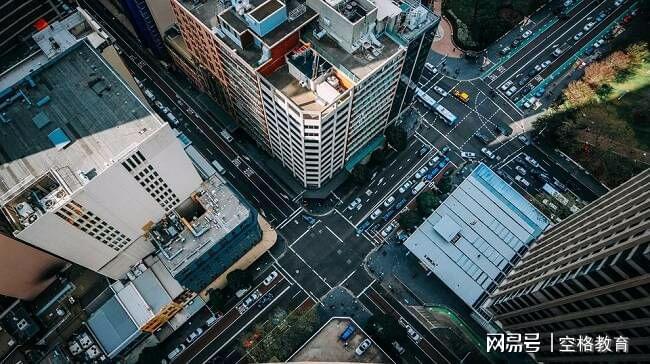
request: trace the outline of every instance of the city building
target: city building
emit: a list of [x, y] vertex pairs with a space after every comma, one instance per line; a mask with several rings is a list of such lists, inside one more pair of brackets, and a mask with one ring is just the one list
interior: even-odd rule
[[69, 28], [66, 20], [57, 27], [49, 27], [34, 37], [41, 49], [0, 76], [0, 208], [16, 239], [23, 241], [50, 253], [115, 279], [119, 278], [132, 266], [155, 249], [142, 235], [148, 222], [160, 219], [194, 191], [201, 180], [170, 127], [143, 104], [100, 54], [106, 41], [85, 22]]
[[417, 257], [424, 268], [433, 273], [470, 307], [482, 317], [487, 318], [481, 306], [498, 284], [524, 254], [534, 239], [538, 237], [549, 224], [548, 219], [512, 187], [481, 162], [469, 175], [441, 204], [403, 244]]
[[6, 56], [13, 59], [11, 53], [15, 53], [20, 57], [26, 52], [30, 51], [34, 45], [31, 38], [33, 34], [47, 26], [50, 23], [65, 17], [73, 8], [68, 5], [69, 1], [61, 0], [50, 0], [46, 1], [38, 0], [5, 0], [0, 3], [0, 60]]
[[[423, 7], [406, 2], [396, 4], [387, 0], [332, 1], [320, 0], [264, 1], [172, 0], [172, 8], [187, 48], [193, 59], [206, 73], [207, 90], [238, 122], [259, 146], [278, 159], [304, 187], [311, 190], [322, 188], [344, 169], [350, 170], [383, 143], [383, 130], [391, 123], [391, 109], [395, 103], [395, 116], [408, 102], [408, 84], [421, 72], [424, 50], [428, 52], [430, 36], [439, 19]], [[393, 103], [398, 92], [402, 101]]]
[[172, 25], [172, 18], [171, 9], [168, 1], [146, 0], [120, 0], [120, 4], [125, 14], [131, 23], [139, 39], [143, 46], [151, 50], [158, 57], [165, 55], [165, 45], [162, 38], [165, 30]]
[[[645, 170], [544, 233], [495, 290], [487, 303], [495, 321], [507, 332], [542, 333], [542, 349], [534, 355], [539, 362], [650, 362], [650, 170]], [[560, 337], [591, 336], [595, 343], [597, 336], [609, 336], [612, 343], [609, 353], [577, 351], [568, 353], [550, 350], [550, 334], [554, 334], [556, 346]], [[614, 342], [617, 337], [629, 338], [628, 355], [615, 351]]]

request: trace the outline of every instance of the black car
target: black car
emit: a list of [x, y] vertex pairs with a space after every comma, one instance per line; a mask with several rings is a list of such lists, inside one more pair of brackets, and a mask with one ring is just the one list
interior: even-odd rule
[[521, 40], [519, 39], [515, 39], [511, 44], [510, 48], [515, 48], [519, 46], [521, 42]]
[[274, 297], [272, 293], [267, 293], [259, 299], [257, 306], [260, 308], [261, 308], [268, 304], [273, 298]]
[[520, 86], [524, 86], [530, 79], [530, 77], [526, 76], [522, 77], [518, 82], [519, 87]]
[[431, 149], [427, 146], [423, 146], [418, 152], [418, 155], [421, 157], [428, 153], [428, 151]]
[[522, 89], [522, 94], [524, 94], [524, 95], [529, 93], [530, 92], [534, 89], [534, 86], [531, 84], [528, 85]]

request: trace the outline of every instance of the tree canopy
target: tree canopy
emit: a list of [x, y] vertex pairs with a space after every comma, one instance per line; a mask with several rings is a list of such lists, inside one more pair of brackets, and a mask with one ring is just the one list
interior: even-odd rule
[[366, 165], [358, 164], [351, 172], [351, 177], [354, 182], [359, 185], [362, 185], [370, 181], [371, 175], [371, 169]]
[[151, 346], [144, 348], [138, 357], [137, 362], [139, 364], [157, 364], [161, 363], [163, 359], [166, 359], [165, 354], [160, 348], [157, 344], [156, 346]]
[[408, 145], [407, 138], [407, 132], [403, 127], [397, 126], [393, 124], [387, 128], [385, 133], [388, 144], [398, 151], [404, 151]]
[[412, 230], [419, 226], [422, 220], [421, 216], [415, 211], [410, 210], [402, 214], [401, 214], [398, 220], [400, 226], [407, 230]]
[[419, 195], [416, 201], [419, 214], [424, 217], [428, 216], [440, 205], [440, 201], [438, 197], [434, 193], [430, 191], [426, 191]]
[[246, 270], [242, 270], [236, 269], [228, 273], [226, 277], [228, 284], [233, 291], [237, 291], [243, 289], [245, 289], [251, 286], [253, 282], [253, 278], [251, 273]]

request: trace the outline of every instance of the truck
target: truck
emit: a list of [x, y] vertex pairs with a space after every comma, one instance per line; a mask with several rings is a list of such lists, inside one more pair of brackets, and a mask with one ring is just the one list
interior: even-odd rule
[[356, 327], [351, 323], [349, 323], [345, 330], [344, 330], [340, 336], [340, 340], [345, 341], [346, 341], [351, 338], [354, 333], [356, 329]]
[[144, 93], [146, 97], [153, 101], [157, 99], [156, 98], [154, 94], [153, 94], [151, 90], [147, 89], [145, 89]]
[[412, 195], [416, 195], [424, 188], [426, 184], [424, 181], [420, 181], [411, 191]]
[[173, 125], [177, 125], [179, 124], [179, 120], [170, 112], [169, 112], [165, 114], [167, 115], [166, 116], [170, 121]]
[[200, 174], [204, 179], [208, 179], [212, 176], [217, 172], [216, 170], [208, 161], [194, 146], [190, 145], [185, 148], [185, 151]]
[[566, 206], [569, 204], [569, 200], [565, 197], [548, 183], [546, 183], [542, 186], [542, 190], [547, 193], [554, 198], [563, 205]]

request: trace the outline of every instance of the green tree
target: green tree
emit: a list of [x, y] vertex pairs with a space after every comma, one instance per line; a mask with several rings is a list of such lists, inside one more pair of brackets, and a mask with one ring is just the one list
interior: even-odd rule
[[398, 323], [396, 319], [389, 315], [380, 313], [374, 315], [368, 319], [364, 327], [364, 329], [368, 335], [374, 339], [377, 343], [383, 349], [393, 358], [399, 358], [399, 355], [392, 345], [392, 341], [398, 341], [402, 346], [408, 345], [410, 340], [407, 335], [406, 329]]
[[359, 164], [353, 169], [351, 173], [351, 177], [354, 182], [359, 185], [362, 185], [370, 181], [371, 176], [371, 172], [370, 168], [366, 165]]
[[212, 311], [221, 312], [225, 311], [226, 297], [221, 289], [212, 289], [208, 291], [209, 298], [207, 304]]
[[422, 220], [421, 216], [415, 211], [410, 210], [404, 213], [399, 217], [398, 222], [404, 229], [408, 230], [412, 230], [419, 226]]
[[138, 357], [137, 362], [139, 364], [158, 364], [162, 362], [166, 358], [160, 347], [156, 345], [157, 346], [151, 346], [144, 348]]
[[236, 291], [249, 288], [253, 282], [253, 276], [249, 271], [245, 270], [236, 269], [228, 273], [226, 277], [228, 284], [232, 290], [236, 292]]
[[376, 166], [382, 165], [385, 162], [387, 158], [387, 151], [384, 149], [377, 149], [371, 154], [370, 163]]
[[614, 90], [612, 86], [608, 84], [603, 84], [597, 88], [596, 93], [600, 98], [604, 99], [610, 96], [613, 91]]
[[451, 180], [449, 176], [445, 176], [439, 183], [437, 187], [440, 194], [445, 194], [451, 192], [452, 189]]
[[430, 215], [440, 204], [440, 200], [434, 193], [430, 191], [426, 191], [419, 195], [416, 201], [417, 205], [417, 209], [421, 216], [425, 217]]
[[393, 124], [387, 128], [385, 133], [388, 144], [392, 146], [395, 150], [400, 151], [405, 150], [408, 145], [407, 138], [407, 133], [405, 129], [401, 126], [397, 126]]
[[630, 62], [633, 67], [638, 67], [642, 65], [647, 59], [648, 61], [649, 55], [648, 44], [644, 42], [640, 42], [631, 45], [626, 48], [625, 52], [630, 58]]

